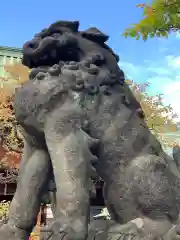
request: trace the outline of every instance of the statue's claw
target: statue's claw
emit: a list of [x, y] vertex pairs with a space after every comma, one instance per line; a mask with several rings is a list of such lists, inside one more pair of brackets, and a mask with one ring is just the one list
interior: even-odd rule
[[73, 231], [73, 229], [71, 229], [66, 225], [62, 227], [58, 220], [54, 220], [50, 225], [51, 226], [41, 228], [41, 232], [44, 232], [49, 233], [48, 239], [50, 240], [53, 239], [65, 239], [63, 238], [70, 240], [76, 240], [85, 239], [87, 238], [83, 236], [80, 234], [84, 234], [81, 231], [81, 233]]

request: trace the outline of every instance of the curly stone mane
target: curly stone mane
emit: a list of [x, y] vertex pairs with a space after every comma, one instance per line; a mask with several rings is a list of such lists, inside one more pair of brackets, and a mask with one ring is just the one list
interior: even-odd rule
[[[95, 94], [100, 90], [100, 86], [104, 86], [120, 84], [124, 84], [124, 72], [117, 67], [115, 67], [120, 58], [104, 43], [108, 40], [108, 36], [99, 31], [97, 28], [90, 28], [85, 31], [78, 31], [79, 25], [78, 21], [73, 22], [67, 21], [58, 21], [34, 36], [32, 40], [25, 43], [23, 47], [23, 56], [22, 63], [30, 68], [33, 68], [29, 76], [30, 80], [37, 79], [41, 80], [48, 77], [53, 77], [64, 76], [61, 78], [64, 89], [70, 88], [75, 91], [81, 91], [86, 89], [88, 93]], [[108, 94], [107, 88], [103, 88], [103, 91]], [[69, 82], [65, 76], [68, 76]], [[66, 78], [65, 82], [62, 81]]]

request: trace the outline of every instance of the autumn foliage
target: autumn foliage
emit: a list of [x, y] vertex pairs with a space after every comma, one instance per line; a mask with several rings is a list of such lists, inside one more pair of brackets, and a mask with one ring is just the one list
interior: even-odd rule
[[180, 29], [180, 0], [153, 0], [151, 4], [142, 3], [137, 5], [138, 8], [142, 8], [143, 10], [143, 18], [139, 23], [133, 24], [132, 23], [132, 27], [125, 29], [123, 36], [127, 37], [129, 36], [137, 39], [138, 40], [142, 36], [143, 40], [147, 40], [148, 38], [159, 37], [168, 37], [169, 33], [175, 31], [179, 31]]
[[0, 89], [0, 165], [6, 166], [7, 165], [13, 167], [18, 167], [23, 146], [22, 137], [20, 131], [19, 126], [16, 121], [13, 111], [13, 99], [14, 93], [16, 88], [20, 86], [28, 79], [28, 69], [21, 64], [17, 63], [17, 64], [6, 66], [4, 67], [9, 76], [5, 77], [0, 77], [1, 88]]
[[8, 215], [10, 202], [8, 202], [2, 201], [4, 202], [0, 202], [0, 225], [1, 227], [1, 222], [4, 221], [6, 221]]
[[130, 80], [125, 81], [129, 84], [132, 90], [134, 95], [136, 98], [140, 103], [144, 113], [145, 119], [146, 122], [149, 128], [156, 136], [165, 146], [173, 147], [174, 146], [178, 144], [174, 141], [174, 142], [165, 135], [167, 133], [172, 132], [176, 132], [178, 129], [176, 124], [176, 120], [178, 116], [173, 110], [171, 106], [171, 105], [166, 106], [163, 102], [163, 95], [159, 94], [155, 96], [149, 96], [147, 92], [147, 89], [149, 85], [148, 83], [141, 84], [137, 84]]

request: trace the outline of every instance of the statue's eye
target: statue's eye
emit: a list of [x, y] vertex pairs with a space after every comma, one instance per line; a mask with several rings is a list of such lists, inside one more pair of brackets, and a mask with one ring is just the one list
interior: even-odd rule
[[35, 43], [30, 43], [29, 46], [31, 49], [35, 49], [39, 46]]
[[62, 34], [63, 33], [58, 31], [58, 33], [54, 33], [50, 36], [53, 36], [55, 38], [59, 38]]

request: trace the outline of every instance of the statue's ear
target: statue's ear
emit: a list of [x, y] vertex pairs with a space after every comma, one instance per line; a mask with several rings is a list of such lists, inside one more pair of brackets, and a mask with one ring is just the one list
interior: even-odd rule
[[62, 28], [66, 28], [72, 31], [73, 32], [78, 32], [79, 25], [79, 21], [63, 21], [59, 20], [61, 21], [57, 21], [49, 26], [49, 30], [51, 31], [51, 30], [55, 31]]
[[94, 42], [96, 42], [102, 44], [106, 42], [108, 40], [109, 36], [106, 35], [101, 32], [101, 31], [94, 27], [90, 27], [92, 28], [88, 28], [87, 30], [83, 31], [80, 32], [81, 36], [85, 38]]

